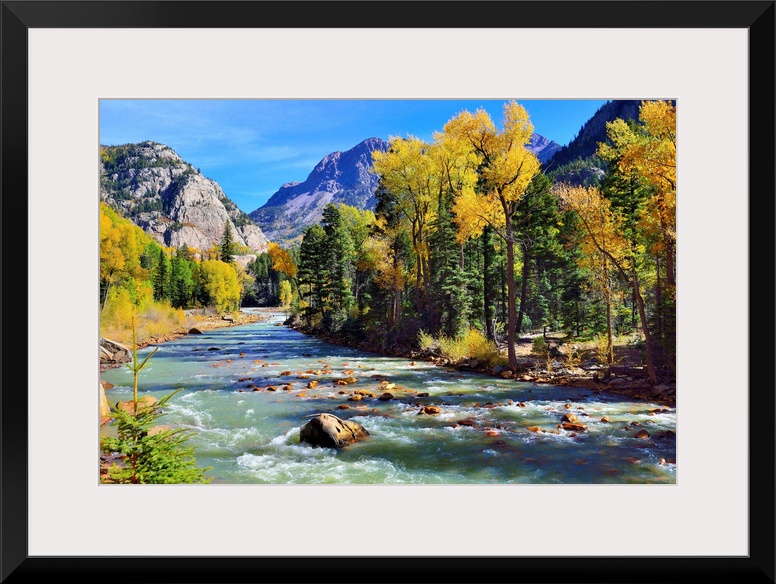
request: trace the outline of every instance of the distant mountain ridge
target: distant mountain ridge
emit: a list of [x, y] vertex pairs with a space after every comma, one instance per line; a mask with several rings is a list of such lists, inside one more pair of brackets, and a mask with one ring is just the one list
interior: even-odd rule
[[538, 134], [534, 133], [526, 146], [526, 148], [536, 155], [540, 162], [544, 163], [550, 160], [558, 150], [562, 148], [561, 145]]
[[606, 123], [618, 118], [625, 120], [638, 120], [640, 104], [642, 100], [612, 100], [601, 106], [588, 121], [584, 123], [574, 138], [565, 146], [559, 148], [549, 160], [552, 166], [557, 167], [568, 163], [580, 158], [588, 158], [596, 154], [598, 143], [606, 141]]
[[[557, 150], [549, 160], [543, 164], [545, 172], [557, 182], [567, 182], [574, 185], [591, 186], [598, 186], [606, 174], [606, 166], [596, 155], [599, 143], [608, 142], [606, 124], [618, 118], [627, 121], [638, 122], [640, 106], [643, 100], [611, 100], [602, 105], [580, 129], [576, 136], [566, 145]], [[676, 100], [668, 100], [675, 104]]]
[[323, 209], [327, 203], [342, 203], [362, 209], [374, 209], [376, 202], [374, 197], [379, 178], [371, 172], [373, 150], [387, 151], [389, 144], [380, 138], [370, 137], [345, 152], [338, 151], [325, 156], [312, 170], [305, 181], [286, 183], [261, 207], [248, 214], [273, 241], [289, 242], [299, 237], [307, 226], [321, 221]]
[[265, 252], [268, 247], [268, 239], [259, 227], [227, 197], [218, 183], [205, 177], [168, 146], [150, 141], [142, 143], [100, 147], [100, 199], [131, 220], [162, 245], [178, 248], [182, 245], [204, 252], [222, 241], [226, 223], [230, 224], [235, 243], [248, 249], [252, 254]]
[[[378, 184], [378, 176], [371, 172], [373, 151], [386, 152], [390, 144], [380, 138], [370, 137], [347, 151], [331, 153], [323, 158], [314, 168], [305, 181], [286, 183], [261, 207], [250, 213], [250, 218], [257, 223], [271, 240], [288, 244], [299, 239], [306, 227], [321, 220], [323, 209], [327, 203], [342, 203], [362, 209], [374, 210], [376, 203], [375, 194]], [[535, 133], [527, 146], [539, 158], [540, 162], [546, 162], [562, 146]]]

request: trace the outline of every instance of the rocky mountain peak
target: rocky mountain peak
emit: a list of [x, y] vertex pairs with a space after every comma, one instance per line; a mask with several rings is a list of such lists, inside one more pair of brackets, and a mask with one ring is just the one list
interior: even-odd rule
[[267, 250], [268, 240], [260, 228], [229, 199], [217, 183], [203, 175], [168, 146], [149, 141], [143, 143], [100, 147], [100, 196], [102, 200], [134, 222], [161, 244], [171, 247], [187, 246], [196, 250], [204, 251], [221, 242], [227, 221], [231, 225], [235, 243], [249, 253], [260, 253]]
[[307, 226], [321, 220], [324, 206], [330, 202], [340, 202], [363, 209], [373, 209], [376, 203], [374, 196], [377, 185], [378, 177], [372, 173], [372, 152], [376, 150], [387, 151], [389, 144], [379, 138], [372, 137], [364, 140], [349, 150], [333, 152], [322, 158], [303, 182], [286, 183], [270, 197], [266, 204], [250, 213], [251, 217], [273, 241], [290, 242], [299, 237]]
[[538, 134], [534, 133], [526, 146], [528, 150], [535, 154], [541, 163], [544, 163], [550, 159], [561, 147], [561, 145]]

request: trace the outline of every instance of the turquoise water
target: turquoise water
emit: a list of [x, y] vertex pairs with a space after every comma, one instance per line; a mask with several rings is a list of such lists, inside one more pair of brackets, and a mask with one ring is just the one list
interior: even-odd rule
[[[388, 357], [329, 344], [281, 325], [285, 316], [274, 314], [265, 322], [219, 329], [162, 344], [140, 374], [139, 394], [161, 397], [180, 387], [184, 390], [171, 400], [160, 423], [193, 430], [198, 466], [212, 466], [213, 483], [242, 484], [334, 483], [339, 484], [499, 484], [514, 483], [639, 484], [676, 482], [676, 409], [655, 403], [631, 402], [586, 389], [533, 385], [440, 367], [427, 362]], [[360, 423], [371, 435], [363, 441], [338, 450], [299, 444], [299, 432], [307, 415], [325, 412]], [[100, 377], [116, 386], [105, 393], [110, 404], [131, 398], [132, 373], [124, 367], [104, 371]], [[354, 390], [380, 395], [384, 390], [377, 385], [384, 379], [396, 384], [389, 402], [365, 396], [362, 401], [348, 401]], [[573, 413], [588, 430], [573, 432], [556, 428], [564, 413]], [[418, 415], [421, 406], [433, 405], [442, 409], [438, 415]], [[359, 381], [341, 387], [331, 381], [351, 375]], [[252, 391], [252, 385], [261, 388], [277, 385], [277, 391]], [[651, 436], [645, 440], [634, 437], [643, 428]], [[306, 387], [311, 379], [320, 382], [314, 390]], [[139, 350], [140, 359], [152, 349]]]

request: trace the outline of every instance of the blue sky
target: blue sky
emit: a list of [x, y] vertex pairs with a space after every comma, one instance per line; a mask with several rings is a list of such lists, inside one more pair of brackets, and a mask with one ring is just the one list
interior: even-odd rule
[[[440, 131], [448, 120], [464, 109], [472, 112], [481, 106], [489, 112], [496, 125], [500, 128], [505, 100], [210, 100], [100, 100], [100, 145], [116, 145], [150, 140], [168, 145], [186, 161], [220, 184], [226, 195], [248, 214], [263, 205], [284, 183], [304, 181], [317, 163], [327, 154], [350, 149], [366, 138], [377, 137], [387, 141], [390, 137], [411, 135], [430, 141], [434, 131]], [[514, 98], [525, 106], [534, 125], [535, 132], [565, 146], [585, 123], [606, 100], [524, 100]]]

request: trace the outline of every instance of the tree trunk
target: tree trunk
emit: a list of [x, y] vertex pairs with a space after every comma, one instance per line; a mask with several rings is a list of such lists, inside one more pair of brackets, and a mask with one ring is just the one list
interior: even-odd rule
[[507, 268], [507, 279], [508, 321], [507, 334], [508, 356], [509, 369], [514, 372], [517, 370], [517, 365], [515, 345], [516, 318], [515, 309], [515, 301], [516, 293], [515, 288], [514, 265], [514, 240], [512, 230], [512, 220], [511, 213], [505, 213], [506, 225]]
[[652, 353], [652, 347], [651, 336], [648, 329], [647, 318], [645, 313], [644, 302], [639, 289], [639, 283], [635, 275], [631, 282], [637, 302], [643, 332], [645, 339], [647, 367], [648, 379], [653, 386], [657, 384], [657, 377], [654, 364], [654, 357]]
[[102, 304], [101, 310], [104, 310], [111, 284], [109, 280], [108, 280]]
[[492, 340], [495, 340], [493, 325], [493, 319], [492, 300], [490, 290], [492, 283], [489, 274], [492, 262], [492, 254], [490, 234], [490, 227], [486, 226], [483, 231], [482, 239], [483, 249], [483, 293], [484, 315], [487, 337]]
[[527, 284], [530, 271], [530, 257], [528, 249], [524, 249], [523, 267], [522, 272], [521, 294], [519, 311], [517, 318], [516, 329], [517, 335], [520, 335], [522, 328], [522, 323], [527, 295]]
[[656, 255], [656, 285], [655, 296], [658, 319], [657, 320], [657, 332], [658, 338], [663, 338], [663, 314], [661, 296], [661, 288], [660, 265], [660, 257]]
[[432, 296], [429, 291], [430, 287], [430, 270], [428, 264], [428, 260], [423, 260], [423, 285], [424, 287], [423, 294], [426, 304], [427, 318], [429, 322], [433, 322], [433, 315]]
[[668, 284], [671, 288], [675, 287], [675, 280], [674, 257], [674, 243], [670, 240], [667, 244], [666, 255], [666, 269]]
[[604, 288], [606, 307], [607, 340], [607, 364], [610, 369], [613, 364], [613, 350], [612, 327], [611, 304], [611, 290], [609, 278], [608, 265], [606, 258], [604, 258], [603, 266], [604, 270]]

